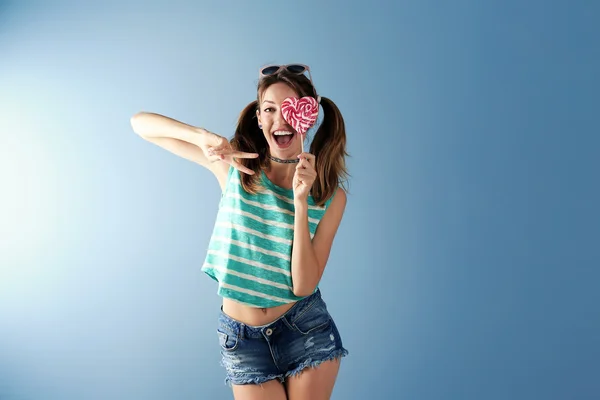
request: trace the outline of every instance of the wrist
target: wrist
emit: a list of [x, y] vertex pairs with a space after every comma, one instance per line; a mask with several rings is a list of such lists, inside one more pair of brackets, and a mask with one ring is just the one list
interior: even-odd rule
[[294, 199], [294, 205], [296, 212], [304, 212], [308, 210], [308, 203], [307, 199]]

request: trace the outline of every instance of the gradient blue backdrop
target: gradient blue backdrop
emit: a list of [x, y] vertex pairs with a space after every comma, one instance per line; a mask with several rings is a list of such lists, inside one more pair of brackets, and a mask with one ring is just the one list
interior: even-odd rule
[[346, 118], [351, 179], [348, 207], [321, 286], [351, 355], [343, 362], [334, 399], [600, 399], [600, 231], [598, 178], [600, 62], [599, 2], [477, 1], [452, 2], [182, 2], [154, 3], [0, 2], [0, 268], [0, 400], [227, 399], [232, 395], [223, 382], [215, 330], [219, 302], [214, 281], [199, 272], [220, 198], [217, 182], [210, 173], [135, 136], [128, 119], [139, 110], [154, 111], [231, 136], [239, 111], [254, 98], [258, 67], [269, 62], [302, 62], [311, 65], [318, 91], [336, 102]]

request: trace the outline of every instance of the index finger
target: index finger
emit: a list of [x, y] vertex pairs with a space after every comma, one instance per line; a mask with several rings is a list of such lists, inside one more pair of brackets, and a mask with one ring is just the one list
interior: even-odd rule
[[240, 171], [250, 175], [254, 175], [255, 174], [254, 171], [244, 166], [238, 162], [234, 159], [232, 159], [230, 163], [232, 166]]
[[222, 148], [218, 149], [212, 148], [209, 150], [210, 154], [216, 155], [220, 155], [229, 156], [237, 158], [256, 158], [259, 156], [258, 153], [251, 153], [239, 151], [236, 151], [229, 148]]
[[231, 155], [236, 158], [243, 158], [247, 159], [252, 158], [256, 158], [260, 155], [257, 153], [252, 153], [236, 151], [231, 154]]

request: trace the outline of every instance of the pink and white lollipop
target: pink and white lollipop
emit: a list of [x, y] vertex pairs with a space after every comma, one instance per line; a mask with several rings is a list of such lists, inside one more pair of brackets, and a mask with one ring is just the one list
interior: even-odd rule
[[302, 152], [304, 152], [304, 136], [310, 127], [314, 125], [317, 119], [319, 110], [318, 102], [313, 97], [307, 96], [299, 99], [294, 97], [289, 97], [284, 100], [281, 106], [282, 115], [286, 122], [301, 136]]

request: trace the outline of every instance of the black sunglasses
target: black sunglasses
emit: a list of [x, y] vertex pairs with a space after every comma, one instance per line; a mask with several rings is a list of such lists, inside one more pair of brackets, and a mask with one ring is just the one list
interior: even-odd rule
[[260, 78], [278, 73], [280, 70], [285, 69], [289, 72], [295, 74], [299, 75], [305, 73], [303, 72], [308, 72], [310, 81], [314, 91], [315, 97], [320, 104], [320, 96], [317, 95], [316, 90], [312, 78], [311, 72], [309, 66], [302, 64], [287, 64], [285, 65], [268, 65], [263, 67], [259, 70]]
[[[263, 76], [272, 75], [278, 73], [280, 70], [285, 69], [289, 72], [295, 74], [302, 74], [308, 71], [310, 76], [310, 69], [307, 65], [299, 64], [289, 64], [285, 65], [269, 65], [261, 68], [260, 73], [261, 77]], [[312, 83], [312, 78], [311, 81]]]

